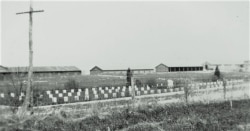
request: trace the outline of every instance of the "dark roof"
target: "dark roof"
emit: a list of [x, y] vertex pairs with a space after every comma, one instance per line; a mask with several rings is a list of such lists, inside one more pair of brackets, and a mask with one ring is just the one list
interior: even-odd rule
[[95, 66], [89, 71], [94, 71], [92, 70], [96, 69], [103, 71], [102, 70], [100, 67], [96, 66]]
[[[153, 69], [129, 69], [132, 71], [138, 71], [151, 70], [155, 70]], [[105, 71], [127, 71], [127, 69], [119, 69], [117, 70], [102, 70]]]
[[0, 65], [0, 74], [1, 72], [5, 72], [9, 69], [5, 67]]
[[169, 67], [162, 63], [158, 65], [157, 64], [156, 69], [157, 67], [163, 65], [161, 66]]
[[[97, 66], [93, 67], [90, 71], [94, 71], [92, 70], [97, 69], [101, 71], [127, 71], [127, 69], [122, 69], [108, 70], [104, 70]], [[152, 69], [131, 69], [131, 71], [137, 71], [150, 70], [154, 70]]]
[[[81, 70], [74, 66], [41, 66], [39, 67], [33, 67], [33, 72], [73, 72], [78, 71], [76, 72], [81, 72]], [[28, 71], [28, 67], [6, 67], [8, 68], [4, 71], [2, 72], [8, 73], [15, 72], [19, 71], [17, 72], [26, 72]]]

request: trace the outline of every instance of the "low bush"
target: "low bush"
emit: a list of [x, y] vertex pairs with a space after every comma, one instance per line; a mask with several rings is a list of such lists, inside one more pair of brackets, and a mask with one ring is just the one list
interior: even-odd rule
[[151, 87], [155, 87], [157, 83], [156, 79], [154, 78], [151, 78], [147, 79], [145, 84]]
[[65, 85], [65, 89], [76, 89], [80, 87], [80, 86], [79, 82], [74, 79], [67, 79], [69, 80], [65, 83], [64, 87]]

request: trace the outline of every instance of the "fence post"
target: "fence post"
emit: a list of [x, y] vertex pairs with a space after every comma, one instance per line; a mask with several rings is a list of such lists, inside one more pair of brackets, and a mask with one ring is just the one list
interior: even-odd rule
[[230, 100], [230, 109], [233, 109], [233, 105], [232, 101], [233, 97], [232, 99], [233, 95], [233, 92], [232, 94], [234, 87], [234, 83], [232, 83], [232, 88]]
[[135, 90], [134, 83], [134, 79], [135, 78], [131, 77], [131, 85], [132, 91], [131, 92], [132, 100], [136, 99], [135, 98]]
[[224, 96], [224, 100], [226, 100], [226, 88], [227, 84], [225, 79], [223, 79], [223, 90]]

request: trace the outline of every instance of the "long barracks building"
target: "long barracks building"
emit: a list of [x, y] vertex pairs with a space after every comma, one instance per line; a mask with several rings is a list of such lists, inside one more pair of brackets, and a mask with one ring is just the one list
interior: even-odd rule
[[[40, 67], [33, 67], [33, 76], [36, 77], [45, 77], [62, 76], [70, 76], [81, 75], [81, 70], [74, 66], [44, 66]], [[27, 75], [28, 71], [28, 67], [8, 67], [0, 66], [0, 80], [4, 80], [9, 78], [12, 75], [17, 73], [25, 75]]]
[[195, 71], [203, 71], [204, 67], [203, 69], [203, 66], [170, 66], [172, 67], [166, 66], [167, 65], [160, 63], [162, 64], [160, 64], [155, 67], [155, 71], [159, 73], [162, 72], [180, 72]]
[[[98, 74], [107, 75], [114, 75], [125, 74], [127, 73], [127, 69], [110, 70], [104, 70], [97, 66], [93, 67], [90, 71], [90, 75], [100, 75]], [[132, 74], [144, 74], [153, 73], [154, 71], [154, 69], [132, 69], [130, 70], [134, 73]]]

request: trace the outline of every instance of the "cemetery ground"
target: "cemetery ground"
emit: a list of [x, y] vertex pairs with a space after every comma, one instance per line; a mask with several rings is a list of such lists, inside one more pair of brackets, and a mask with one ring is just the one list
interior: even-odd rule
[[[223, 98], [223, 92], [221, 89], [209, 90], [201, 90], [193, 94], [190, 98], [190, 103], [188, 104], [184, 102], [183, 95], [179, 94], [164, 96], [157, 96], [137, 98], [134, 105], [132, 99], [101, 102], [93, 102], [85, 104], [83, 103], [69, 105], [49, 106], [35, 108], [35, 115], [28, 117], [24, 119], [20, 119], [11, 114], [10, 110], [6, 108], [1, 108], [1, 122], [0, 120], [1, 130], [71, 130], [137, 130], [212, 130], [249, 130], [250, 116], [250, 101], [248, 93], [249, 91], [249, 83], [245, 83], [244, 85], [236, 89], [228, 89], [226, 99]], [[231, 109], [229, 100], [232, 100], [233, 105]], [[212, 94], [213, 97], [208, 97]]]
[[[119, 86], [126, 85], [126, 76], [124, 75], [119, 75], [115, 76], [109, 75], [79, 75], [81, 76], [76, 76], [72, 77], [68, 76], [48, 77], [34, 78], [34, 87], [38, 92], [41, 91], [61, 89], [83, 88], [81, 89], [87, 88], [98, 87], [103, 86], [101, 87], [109, 86], [107, 87], [115, 86]], [[156, 83], [164, 83], [166, 84], [168, 79], [170, 79], [174, 81], [174, 83], [175, 87], [179, 87], [183, 85], [183, 80], [187, 79], [192, 81], [193, 82], [211, 82], [214, 72], [207, 73], [199, 72], [200, 73], [194, 72], [172, 72], [168, 73], [156, 74], [134, 75], [135, 80], [139, 80], [144, 86], [150, 80], [154, 80], [156, 85]], [[242, 72], [222, 72], [223, 77], [229, 80], [234, 79], [240, 79], [249, 80], [250, 78], [250, 73]], [[13, 90], [13, 83], [17, 85], [17, 82], [13, 82], [9, 80], [5, 80], [7, 81], [1, 81], [0, 84], [0, 92], [5, 92]], [[70, 81], [73, 80], [78, 84], [72, 87], [69, 87], [65, 85], [68, 81]]]
[[[227, 79], [236, 79], [243, 78], [244, 82], [240, 86], [227, 88], [226, 94], [226, 98], [223, 97], [224, 93], [222, 88], [209, 88], [196, 90], [192, 90], [191, 94], [188, 98], [188, 103], [186, 102], [184, 93], [178, 92], [145, 95], [136, 97], [135, 101], [132, 101], [130, 97], [115, 99], [74, 103], [70, 104], [52, 105], [37, 107], [34, 108], [34, 115], [23, 118], [19, 118], [14, 114], [12, 112], [8, 106], [1, 106], [0, 111], [0, 130], [72, 130], [88, 130], [92, 131], [103, 130], [150, 130], [195, 130], [199, 131], [204, 130], [250, 130], [250, 99], [249, 74], [241, 73], [236, 73], [234, 74], [228, 74]], [[187, 74], [176, 74], [169, 75], [167, 74], [155, 74], [143, 76], [137, 76], [137, 78], [144, 78], [144, 80], [154, 77], [159, 82], [165, 81], [165, 79], [171, 79], [175, 80], [185, 78]], [[113, 77], [88, 76], [89, 81], [98, 83], [98, 79], [100, 84], [102, 80], [110, 82], [105, 84], [113, 83], [113, 80], [120, 80], [119, 86], [123, 84], [125, 78]], [[204, 80], [210, 81], [212, 74], [203, 74], [193, 73], [193, 79], [204, 78]], [[85, 76], [81, 76], [75, 79], [81, 78]], [[230, 101], [232, 101], [232, 106], [230, 105]], [[54, 80], [58, 78], [50, 78]], [[64, 85], [61, 89], [65, 89]], [[44, 91], [48, 89], [40, 89]], [[85, 83], [87, 78], [85, 77]], [[98, 78], [94, 80], [92, 78]]]

